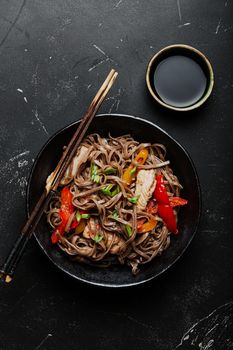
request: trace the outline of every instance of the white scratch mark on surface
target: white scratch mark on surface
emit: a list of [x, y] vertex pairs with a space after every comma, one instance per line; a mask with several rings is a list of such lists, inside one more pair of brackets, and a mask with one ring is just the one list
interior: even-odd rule
[[72, 22], [73, 21], [69, 18], [66, 18], [62, 19], [62, 20], [61, 24], [64, 30], [64, 27], [71, 24]]
[[42, 122], [39, 117], [38, 111], [36, 108], [34, 112], [33, 110], [34, 114], [34, 115], [36, 119], [40, 125], [41, 127], [48, 136], [49, 134], [46, 128]]
[[109, 58], [105, 52], [99, 47], [95, 44], [92, 46], [94, 47], [101, 53], [106, 57]]
[[21, 191], [21, 195], [24, 196], [26, 195], [27, 179], [24, 175], [23, 177], [19, 178], [17, 182], [19, 185]]
[[117, 100], [116, 110], [117, 112], [119, 107], [120, 101], [121, 100]]
[[87, 90], [89, 90], [92, 85], [93, 84], [90, 84], [87, 86]]
[[31, 152], [28, 150], [25, 151], [9, 159], [10, 162], [12, 162], [17, 159], [25, 155], [27, 155]]
[[88, 72], [90, 72], [100, 65], [103, 64], [103, 63], [108, 61], [110, 59], [108, 58], [105, 59], [100, 61], [100, 62], [93, 66], [88, 69]]
[[226, 0], [225, 2], [225, 6], [226, 8], [228, 4], [228, 0]]
[[183, 24], [178, 25], [179, 28], [186, 26], [188, 26], [192, 23], [188, 22]]
[[52, 337], [52, 334], [48, 333], [42, 340], [39, 344], [34, 350], [37, 350], [41, 348], [41, 347], [46, 341], [49, 337]]
[[28, 49], [26, 48], [23, 50], [26, 52], [28, 52]]
[[29, 165], [29, 160], [25, 159], [24, 157], [28, 156], [30, 152], [30, 151], [26, 150], [22, 152], [21, 152], [10, 158], [8, 160], [5, 164], [1, 166], [0, 171], [0, 175], [4, 184], [12, 184], [16, 187], [15, 191], [25, 197], [26, 193], [27, 181], [24, 168]]
[[125, 318], [136, 324], [141, 326], [142, 327], [146, 329], [150, 329], [154, 331], [156, 331], [156, 330], [152, 325], [142, 322], [139, 320], [125, 313], [117, 312], [111, 312], [107, 311], [97, 310], [97, 312], [103, 314], [112, 315], [116, 316], [120, 318]]
[[110, 60], [111, 60], [109, 56], [99, 47], [95, 44], [93, 44], [93, 47], [101, 53], [101, 54], [106, 58], [102, 60], [96, 64], [92, 66], [88, 69], [88, 72], [90, 72], [100, 65]]
[[28, 165], [28, 161], [26, 160], [19, 160], [18, 163], [18, 168], [20, 168]]
[[214, 330], [219, 324], [217, 322], [206, 334], [206, 336]]
[[99, 22], [98, 27], [101, 27], [102, 25], [102, 23], [100, 23]]
[[7, 183], [11, 184], [12, 182], [18, 178], [19, 174], [19, 173], [17, 170], [12, 177], [5, 183]]
[[23, 93], [23, 90], [19, 88], [17, 88], [17, 91], [21, 93]]
[[[33, 73], [31, 81], [34, 86], [35, 84], [35, 89], [36, 87], [39, 83], [38, 70], [38, 63], [35, 68], [35, 72]], [[37, 91], [35, 91], [36, 96], [37, 95]]]
[[52, 57], [52, 56], [50, 56], [49, 58], [51, 61]]
[[88, 69], [88, 72], [90, 72], [100, 65], [104, 63], [104, 62], [111, 61], [115, 63], [117, 66], [117, 63], [112, 59], [99, 47], [95, 44], [93, 44], [93, 47], [101, 53], [101, 54], [106, 58], [102, 60]]
[[115, 6], [114, 7], [114, 8], [118, 8], [123, 1], [124, 0], [119, 0]]
[[74, 78], [74, 79], [78, 79], [79, 77], [77, 74]]
[[27, 96], [24, 96], [24, 100], [27, 104], [28, 102], [28, 101], [26, 97]]
[[180, 0], [177, 0], [177, 6], [180, 23], [182, 20], [182, 16], [180, 4]]
[[217, 35], [219, 31], [221, 24], [222, 19], [220, 18], [216, 28], [215, 33]]
[[117, 100], [115, 100], [110, 107], [109, 111], [107, 112], [110, 113], [114, 110], [113, 109], [117, 102]]
[[118, 90], [118, 93], [116, 95], [112, 96], [109, 97], [105, 99], [106, 101], [111, 100], [113, 100], [113, 102], [110, 107], [109, 112], [110, 114], [113, 110], [115, 106], [115, 111], [117, 111], [119, 107], [120, 103], [120, 99], [122, 90], [120, 87]]
[[230, 26], [226, 28], [225, 27], [224, 32], [226, 32], [232, 29], [233, 27], [233, 26]]
[[[195, 331], [195, 327], [200, 323], [203, 321], [207, 320], [211, 317], [216, 313], [225, 307], [231, 306], [233, 303], [233, 302], [229, 302], [231, 303], [226, 303], [213, 310], [210, 314], [197, 321], [198, 322], [194, 323], [192, 327], [185, 333], [180, 342], [174, 349], [175, 350], [179, 348], [179, 347], [184, 345], [182, 344], [189, 339], [189, 335]], [[206, 350], [210, 348], [214, 341], [212, 338], [204, 348], [203, 349], [202, 342], [198, 344], [199, 348], [202, 350]], [[197, 341], [198, 335], [192, 340], [192, 341], [191, 345], [195, 345], [195, 341]], [[211, 331], [219, 325], [217, 323], [215, 327], [212, 327]], [[207, 333], [208, 334], [210, 331]]]

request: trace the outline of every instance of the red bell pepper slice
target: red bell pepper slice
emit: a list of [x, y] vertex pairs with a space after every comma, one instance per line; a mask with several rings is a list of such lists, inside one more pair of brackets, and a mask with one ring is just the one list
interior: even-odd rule
[[[70, 229], [75, 229], [80, 223], [82, 219], [81, 216], [79, 220], [78, 221], [76, 216], [72, 223]], [[87, 211], [85, 210], [81, 210], [79, 211], [81, 215], [83, 214], [87, 214]]]
[[156, 202], [153, 198], [152, 201], [151, 199], [147, 205], [146, 209], [147, 213], [152, 214], [150, 215], [155, 215], [157, 213], [158, 209], [158, 204], [156, 204]]
[[161, 204], [159, 205], [158, 206], [158, 212], [159, 216], [163, 219], [169, 231], [173, 232], [175, 234], [179, 233], [178, 232], [177, 228], [176, 219], [173, 210], [171, 206], [166, 204]]
[[166, 187], [164, 183], [163, 176], [161, 175], [157, 175], [156, 178], [156, 186], [154, 194], [155, 199], [156, 199], [158, 204], [169, 204], [169, 200], [168, 195], [166, 189]]
[[189, 201], [179, 197], [170, 197], [169, 199], [171, 207], [182, 206], [186, 205], [188, 202]]
[[169, 198], [167, 192], [166, 187], [164, 183], [163, 176], [161, 175], [157, 175], [156, 178], [156, 187], [154, 193], [154, 197], [156, 200], [158, 204], [158, 212], [159, 216], [163, 219], [169, 231], [173, 232], [174, 234], [178, 233], [175, 214], [170, 204]]
[[51, 240], [53, 244], [57, 243], [59, 240], [59, 235], [64, 235], [66, 225], [68, 221], [70, 216], [74, 211], [74, 207], [72, 203], [72, 194], [69, 188], [68, 187], [64, 187], [61, 192], [61, 205], [59, 213], [62, 222], [61, 223], [54, 231], [51, 236]]

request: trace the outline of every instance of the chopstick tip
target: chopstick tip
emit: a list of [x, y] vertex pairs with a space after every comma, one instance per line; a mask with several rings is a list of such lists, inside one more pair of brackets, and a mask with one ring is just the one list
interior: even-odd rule
[[8, 275], [5, 276], [5, 281], [6, 283], [10, 283], [12, 281], [12, 277]]
[[7, 275], [2, 272], [0, 272], [0, 278], [3, 282], [8, 283], [10, 283], [12, 281], [12, 277], [9, 275]]

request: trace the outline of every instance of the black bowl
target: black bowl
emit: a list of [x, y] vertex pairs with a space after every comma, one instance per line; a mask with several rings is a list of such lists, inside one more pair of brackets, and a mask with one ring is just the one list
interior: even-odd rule
[[[191, 241], [196, 231], [199, 220], [201, 203], [200, 188], [197, 174], [192, 161], [187, 153], [182, 146], [164, 131], [152, 123], [143, 119], [125, 115], [112, 114], [108, 115], [102, 115], [95, 117], [87, 133], [98, 133], [103, 136], [107, 136], [110, 131], [112, 136], [117, 136], [129, 133], [137, 140], [141, 142], [162, 143], [167, 147], [167, 159], [171, 160], [171, 165], [175, 173], [179, 178], [184, 187], [181, 195], [189, 200], [189, 204], [180, 210], [178, 223], [179, 235], [173, 235], [171, 241], [170, 247], [159, 257], [157, 257], [149, 263], [142, 266], [138, 275], [133, 276], [130, 268], [126, 266], [116, 265], [107, 268], [103, 268], [72, 262], [58, 247], [51, 244], [50, 239], [50, 229], [46, 221], [45, 214], [42, 218], [34, 234], [41, 248], [54, 264], [67, 274], [79, 280], [96, 285], [110, 287], [123, 287], [136, 285], [150, 280], [159, 275], [173, 265], [183, 253]], [[36, 159], [30, 176], [27, 195], [27, 208], [29, 214], [44, 189], [46, 178], [54, 169], [61, 155], [63, 146], [67, 144], [78, 126], [79, 122], [75, 122], [59, 131], [52, 137], [48, 141], [40, 152]]]

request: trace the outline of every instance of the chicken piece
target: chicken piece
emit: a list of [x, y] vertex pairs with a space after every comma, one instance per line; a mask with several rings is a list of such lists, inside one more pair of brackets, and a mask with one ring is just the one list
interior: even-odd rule
[[[106, 245], [106, 249], [108, 249], [111, 244], [110, 252], [112, 254], [118, 255], [118, 254], [122, 253], [123, 249], [125, 248], [124, 241], [122, 238], [115, 234], [110, 232], [104, 231], [105, 233], [105, 237], [104, 244]], [[101, 229], [97, 219], [91, 218], [90, 219], [83, 232], [83, 237], [89, 239], [94, 239], [97, 233], [98, 234], [103, 234], [103, 229]]]
[[114, 233], [108, 232], [107, 235], [107, 241], [106, 243], [107, 249], [111, 243], [111, 247], [109, 252], [112, 254], [117, 255], [121, 254], [126, 247], [124, 243], [124, 240], [120, 237]]
[[[84, 164], [87, 160], [88, 154], [88, 148], [84, 146], [81, 146], [80, 150], [78, 152], [74, 158], [73, 158], [64, 175], [60, 183], [61, 185], [65, 185], [67, 184], [76, 176], [78, 169], [83, 162]], [[46, 188], [48, 192], [48, 190], [53, 180], [54, 172], [52, 172], [48, 177], [46, 181]]]
[[88, 148], [84, 146], [81, 146], [80, 150], [73, 159], [71, 163], [68, 168], [67, 168], [63, 178], [61, 181], [61, 185], [64, 185], [69, 182], [76, 176], [79, 166], [87, 161], [88, 153]]
[[93, 218], [90, 218], [83, 232], [83, 237], [89, 239], [94, 239], [94, 238], [99, 231], [100, 230], [100, 226], [98, 222], [99, 221]]
[[137, 177], [136, 185], [135, 196], [139, 196], [139, 198], [137, 203], [137, 207], [139, 210], [143, 210], [146, 208], [147, 204], [155, 189], [156, 185], [156, 175], [155, 177], [156, 171], [153, 169], [149, 170], [145, 170], [143, 169], [138, 172]]

